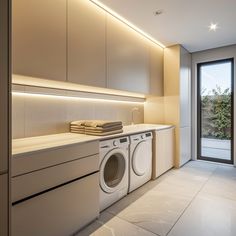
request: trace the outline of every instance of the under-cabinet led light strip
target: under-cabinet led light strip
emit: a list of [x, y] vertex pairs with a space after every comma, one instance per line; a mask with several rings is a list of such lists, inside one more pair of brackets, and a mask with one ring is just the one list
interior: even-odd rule
[[146, 38], [148, 39], [159, 46], [163, 48], [167, 47], [161, 43], [148, 34], [139, 28], [123, 17], [110, 8], [105, 5], [99, 1], [97, 0], [89, 0], [104, 10], [111, 15], [124, 23], [134, 30], [142, 35]]
[[12, 92], [12, 95], [17, 96], [27, 97], [50, 98], [66, 100], [75, 100], [80, 101], [97, 102], [119, 103], [126, 104], [131, 104], [142, 105], [144, 104], [144, 100], [143, 102], [133, 101], [107, 99], [94, 98], [90, 98], [71, 96], [58, 95], [48, 94], [32, 93], [26, 92]]

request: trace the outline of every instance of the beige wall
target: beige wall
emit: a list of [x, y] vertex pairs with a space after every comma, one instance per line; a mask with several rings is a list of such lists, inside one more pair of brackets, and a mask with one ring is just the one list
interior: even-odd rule
[[163, 124], [165, 123], [164, 110], [164, 97], [149, 97], [148, 99], [147, 97], [144, 107], [144, 123], [149, 124]]
[[[197, 111], [197, 63], [198, 63], [217, 60], [229, 58], [234, 58], [234, 77], [235, 79], [236, 71], [236, 45], [235, 45], [224, 47], [213, 49], [197, 52], [192, 54], [192, 107], [192, 155], [195, 160], [197, 157], [197, 115], [196, 117]], [[234, 83], [234, 95], [236, 91], [236, 83]], [[236, 104], [236, 96], [234, 96], [234, 104]], [[236, 163], [236, 156], [234, 156], [234, 163]], [[236, 128], [234, 125], [234, 133], [236, 133]], [[234, 147], [236, 143], [236, 142], [235, 138], [234, 141]], [[234, 117], [236, 117], [235, 112], [234, 110]], [[236, 119], [233, 121], [236, 122]]]
[[[12, 104], [12, 128], [13, 138], [20, 138], [34, 136], [51, 134], [65, 132], [69, 132], [69, 122], [82, 119], [102, 119], [121, 120], [126, 125], [131, 124], [132, 115], [131, 110], [135, 107], [139, 107], [139, 112], [134, 112], [134, 117], [135, 123], [143, 123], [143, 104], [117, 103], [83, 101], [53, 98], [43, 97], [34, 97], [13, 95]], [[14, 85], [12, 90], [21, 92], [23, 91], [37, 93], [49, 94], [62, 95], [68, 95], [73, 93], [54, 89], [45, 89], [18, 85]], [[91, 97], [91, 94], [87, 95]], [[122, 99], [121, 97], [117, 99]]]

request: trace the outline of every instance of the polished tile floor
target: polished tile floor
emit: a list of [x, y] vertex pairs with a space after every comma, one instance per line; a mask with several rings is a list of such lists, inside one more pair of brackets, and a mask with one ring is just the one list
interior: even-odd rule
[[236, 236], [236, 168], [230, 166], [213, 164], [206, 162], [192, 161], [180, 169], [170, 171], [154, 181], [151, 181], [144, 185], [104, 211], [98, 219], [75, 236], [153, 236], [157, 235], [162, 236], [166, 235], [171, 236]]

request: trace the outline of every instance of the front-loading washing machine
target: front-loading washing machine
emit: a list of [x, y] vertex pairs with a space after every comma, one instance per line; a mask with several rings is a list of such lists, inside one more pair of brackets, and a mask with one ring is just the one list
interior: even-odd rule
[[105, 140], [100, 142], [100, 152], [99, 156], [100, 168], [100, 176], [99, 180], [100, 184], [100, 211], [101, 211], [108, 207], [123, 197], [128, 194], [129, 174], [129, 137], [120, 137], [120, 138]]
[[129, 181], [129, 192], [131, 192], [147, 182], [151, 179], [152, 171], [152, 132], [146, 132], [144, 133], [136, 134], [130, 136], [130, 157], [129, 164], [130, 162]]

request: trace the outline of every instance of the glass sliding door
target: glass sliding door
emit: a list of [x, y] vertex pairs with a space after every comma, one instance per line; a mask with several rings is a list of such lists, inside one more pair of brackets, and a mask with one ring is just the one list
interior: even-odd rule
[[198, 159], [233, 164], [233, 77], [234, 71], [233, 64], [233, 59], [226, 59], [211, 62], [201, 63], [197, 64], [198, 92]]

